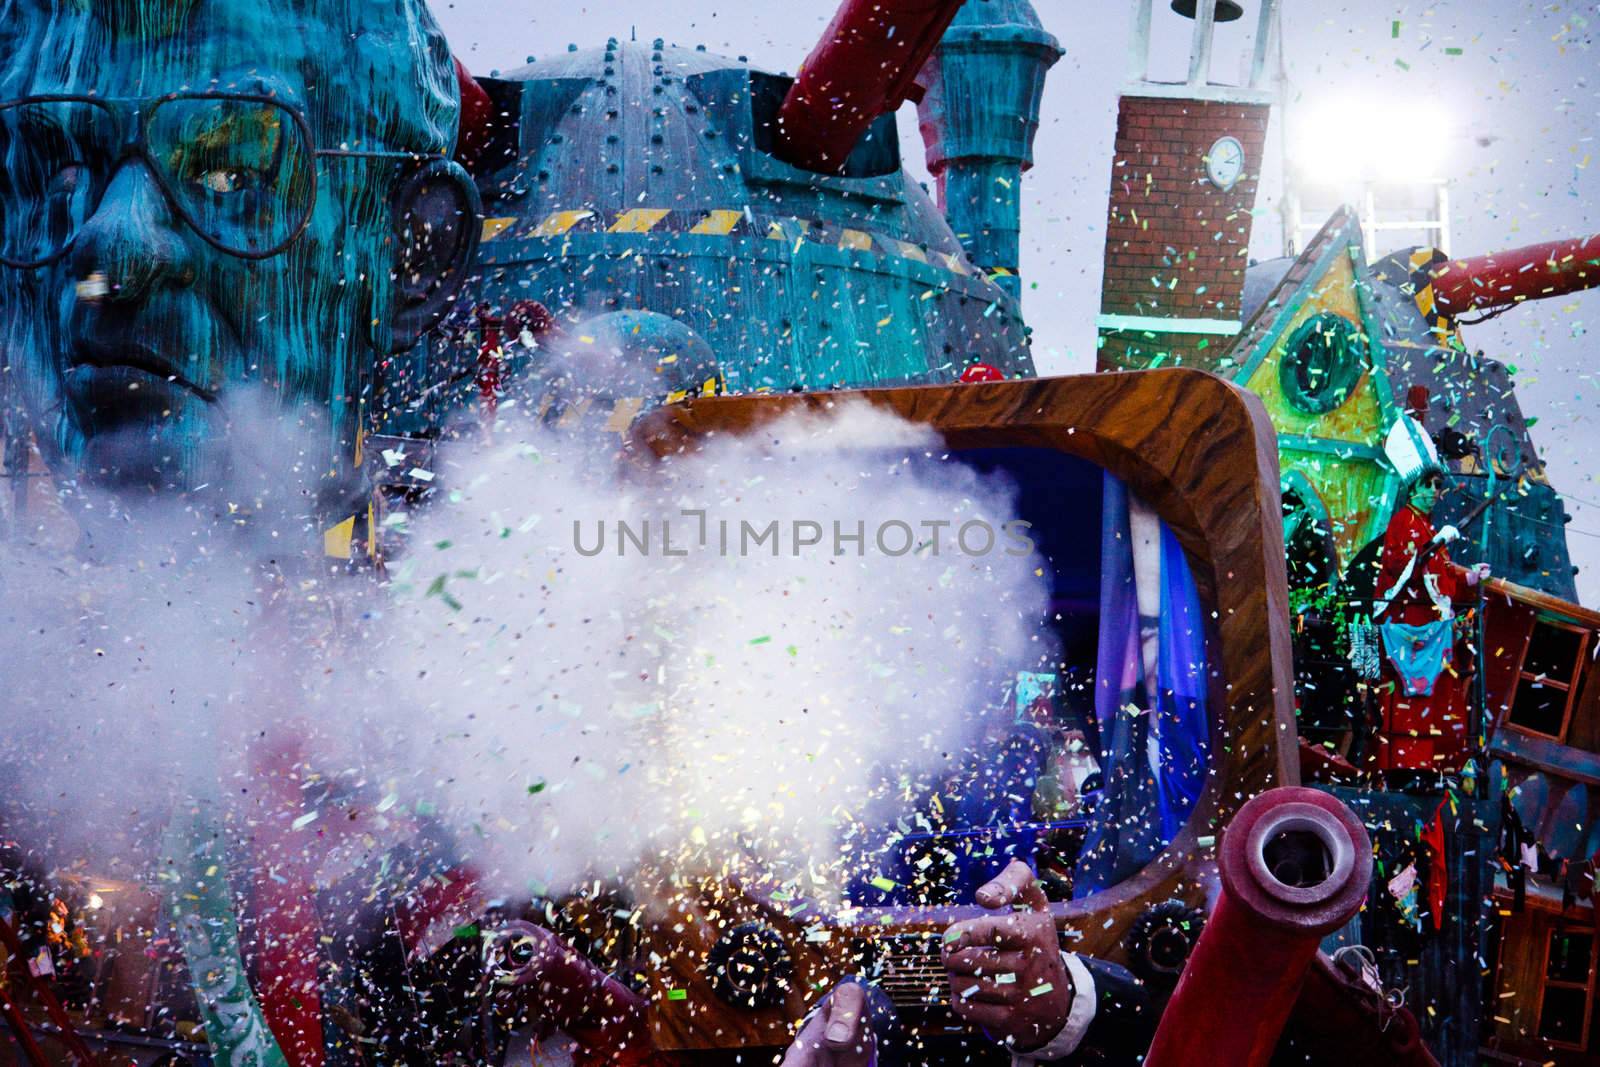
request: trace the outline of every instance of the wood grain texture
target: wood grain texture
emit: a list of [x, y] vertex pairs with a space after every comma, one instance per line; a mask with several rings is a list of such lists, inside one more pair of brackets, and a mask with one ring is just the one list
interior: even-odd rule
[[[1154, 507], [1187, 549], [1203, 603], [1215, 610], [1207, 648], [1212, 668], [1212, 777], [1185, 831], [1144, 870], [1120, 885], [1085, 900], [1052, 905], [1064, 938], [1080, 952], [1116, 959], [1127, 928], [1148, 904], [1174, 896], [1201, 905], [1215, 876], [1212, 841], [1243, 802], [1269, 787], [1298, 784], [1289, 623], [1275, 432], [1259, 399], [1211, 374], [1185, 369], [932, 387], [699, 399], [653, 412], [635, 424], [630, 441], [644, 463], [692, 450], [711, 435], [744, 434], [797, 412], [824, 416], [849, 404], [867, 404], [936, 430], [952, 449], [1026, 447], [1055, 449], [1090, 461], [1115, 474]], [[726, 1035], [754, 1036], [770, 1028], [717, 1001], [691, 959], [670, 969], [696, 1006], [693, 1013], [658, 985], [652, 998], [656, 1032], [665, 1050], [727, 1046]], [[796, 956], [827, 952], [834, 969], [804, 968], [818, 987], [804, 991], [801, 1000], [812, 1001], [849, 967], [860, 943], [893, 934], [942, 930], [949, 922], [979, 913], [976, 907], [864, 909], [839, 919], [837, 934], [825, 945], [795, 946]], [[679, 931], [676, 945], [699, 957], [704, 936]]]

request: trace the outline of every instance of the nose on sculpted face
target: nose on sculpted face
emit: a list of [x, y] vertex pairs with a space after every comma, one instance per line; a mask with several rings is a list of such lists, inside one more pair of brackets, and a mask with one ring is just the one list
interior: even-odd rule
[[80, 283], [80, 296], [86, 299], [133, 303], [145, 299], [161, 285], [189, 285], [195, 274], [179, 222], [145, 164], [130, 160], [115, 173], [96, 210], [77, 234], [72, 253], [73, 270]]

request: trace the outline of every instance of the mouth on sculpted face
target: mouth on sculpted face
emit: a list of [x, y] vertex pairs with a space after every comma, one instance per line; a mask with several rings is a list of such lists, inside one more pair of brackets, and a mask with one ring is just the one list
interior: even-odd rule
[[161, 356], [148, 346], [134, 341], [107, 341], [99, 339], [83, 339], [74, 344], [67, 376], [68, 388], [80, 403], [96, 409], [126, 409], [146, 407], [158, 397], [180, 389], [209, 404], [218, 401], [216, 392], [184, 376], [174, 362]]

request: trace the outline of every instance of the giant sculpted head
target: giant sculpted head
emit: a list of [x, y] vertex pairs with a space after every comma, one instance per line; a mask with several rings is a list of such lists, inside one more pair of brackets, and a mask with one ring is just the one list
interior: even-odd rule
[[423, 0], [0, 0], [0, 94], [0, 324], [12, 408], [20, 407], [48, 461], [64, 476], [105, 484], [190, 489], [223, 476], [243, 442], [234, 404], [256, 385], [318, 417], [317, 465], [346, 472], [386, 355], [412, 349], [450, 300], [475, 243], [475, 195], [466, 174], [450, 161], [460, 95], [449, 51]]

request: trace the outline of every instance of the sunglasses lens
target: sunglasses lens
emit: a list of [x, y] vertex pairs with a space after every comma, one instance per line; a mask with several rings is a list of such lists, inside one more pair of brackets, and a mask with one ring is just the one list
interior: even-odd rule
[[193, 223], [205, 234], [230, 251], [247, 254], [278, 250], [299, 230], [313, 208], [315, 158], [299, 123], [288, 109], [271, 103], [227, 99], [179, 98], [161, 101], [151, 113], [147, 128], [150, 156]]
[[0, 108], [0, 252], [9, 262], [30, 264], [45, 261], [62, 252], [92, 213], [100, 193], [99, 168], [103, 151], [115, 140], [114, 119], [102, 106], [81, 101], [10, 104]]

